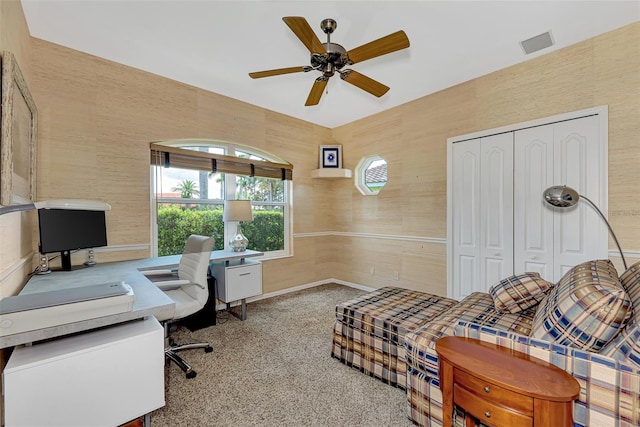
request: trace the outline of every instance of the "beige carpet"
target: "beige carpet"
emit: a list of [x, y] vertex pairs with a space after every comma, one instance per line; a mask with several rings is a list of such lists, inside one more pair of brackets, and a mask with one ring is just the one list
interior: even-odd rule
[[198, 373], [196, 378], [187, 380], [179, 368], [172, 364], [166, 370], [166, 406], [151, 414], [151, 427], [203, 426], [413, 426], [406, 416], [404, 392], [383, 383], [343, 364], [330, 356], [331, 336], [336, 304], [361, 294], [363, 291], [336, 284], [329, 284], [248, 304], [247, 320], [243, 322], [225, 312], [220, 312], [218, 325], [192, 332], [182, 327], [172, 334], [177, 342], [209, 341], [215, 352], [206, 354], [201, 350], [193, 350], [182, 353]]

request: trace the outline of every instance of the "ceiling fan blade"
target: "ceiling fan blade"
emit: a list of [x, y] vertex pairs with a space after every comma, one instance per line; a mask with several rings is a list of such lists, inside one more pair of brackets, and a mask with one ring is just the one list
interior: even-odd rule
[[373, 95], [377, 97], [380, 97], [386, 93], [390, 89], [389, 87], [358, 72], [349, 69], [344, 71], [340, 73], [341, 79]]
[[282, 17], [283, 20], [307, 48], [312, 53], [326, 53], [326, 50], [304, 17]]
[[296, 67], [292, 67], [277, 69], [254, 72], [249, 73], [249, 76], [254, 79], [279, 75], [293, 73], [310, 71], [312, 68], [308, 66], [300, 66]]
[[305, 104], [305, 106], [310, 106], [318, 104], [326, 86], [328, 82], [328, 78], [320, 77], [315, 80], [315, 81], [310, 92]]
[[404, 31], [401, 30], [353, 49], [347, 52], [350, 64], [357, 63], [406, 48], [410, 46], [409, 40]]

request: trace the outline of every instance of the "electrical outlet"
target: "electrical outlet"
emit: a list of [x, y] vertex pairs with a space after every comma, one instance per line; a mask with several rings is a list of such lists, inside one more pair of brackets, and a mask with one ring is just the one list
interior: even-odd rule
[[370, 269], [370, 273], [372, 276], [375, 275], [375, 267], [372, 266]]
[[399, 280], [399, 273], [398, 271], [394, 271], [393, 275], [394, 279], [395, 280]]

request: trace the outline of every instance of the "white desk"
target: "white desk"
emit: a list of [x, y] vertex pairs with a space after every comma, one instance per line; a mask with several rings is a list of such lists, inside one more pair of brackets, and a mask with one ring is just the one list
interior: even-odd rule
[[[112, 282], [123, 281], [132, 287], [135, 295], [135, 301], [131, 311], [109, 316], [89, 319], [52, 327], [10, 335], [0, 335], [0, 348], [4, 348], [58, 337], [151, 316], [155, 317], [160, 321], [174, 317], [174, 303], [165, 293], [150, 282], [140, 271], [149, 269], [178, 266], [181, 255], [168, 256], [127, 261], [97, 264], [94, 266], [71, 271], [55, 271], [50, 274], [32, 276], [19, 294], [25, 294], [80, 287]], [[219, 262], [241, 260], [245, 258], [262, 256], [264, 252], [252, 251], [236, 252], [221, 250], [211, 252], [211, 262]]]
[[42, 329], [9, 335], [0, 335], [0, 348], [4, 348], [62, 336], [151, 316], [155, 316], [159, 320], [164, 320], [173, 316], [174, 302], [140, 273], [137, 269], [154, 266], [162, 266], [168, 261], [163, 257], [130, 261], [98, 264], [94, 266], [72, 271], [58, 271], [45, 275], [36, 275], [31, 278], [20, 293], [21, 295], [62, 289], [66, 289], [112, 282], [123, 281], [131, 286], [135, 295], [135, 300], [131, 311], [109, 316], [90, 319]]
[[[154, 317], [160, 320], [173, 318], [175, 303], [140, 272], [155, 268], [172, 268], [180, 262], [180, 255], [121, 262], [106, 263], [71, 271], [59, 271], [31, 277], [20, 294], [28, 294], [123, 281], [132, 287], [136, 298], [131, 311], [108, 316], [93, 318], [41, 329], [0, 336], [0, 347], [4, 348], [29, 343], [34, 345], [15, 348], [3, 373], [5, 385], [5, 414], [7, 426], [48, 425], [83, 426], [93, 422], [102, 425], [117, 425], [145, 414], [164, 405], [164, 371], [163, 330]], [[237, 252], [213, 251], [211, 261], [229, 261], [264, 255], [256, 251]], [[130, 322], [137, 319], [145, 321]]]

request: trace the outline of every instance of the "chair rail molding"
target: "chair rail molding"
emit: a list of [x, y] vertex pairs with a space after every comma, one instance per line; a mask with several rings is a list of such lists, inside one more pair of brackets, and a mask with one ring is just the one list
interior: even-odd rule
[[393, 235], [382, 234], [364, 233], [329, 231], [323, 231], [321, 232], [294, 233], [294, 238], [322, 237], [323, 236], [336, 236], [351, 237], [364, 238], [388, 240], [413, 241], [423, 242], [427, 243], [446, 244], [447, 242], [446, 238], [442, 238], [421, 236]]

